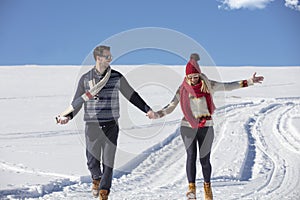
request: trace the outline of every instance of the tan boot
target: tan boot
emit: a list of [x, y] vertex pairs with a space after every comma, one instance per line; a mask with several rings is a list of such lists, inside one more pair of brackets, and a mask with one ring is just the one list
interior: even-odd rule
[[210, 182], [208, 183], [205, 182], [204, 185], [204, 192], [205, 200], [213, 200], [213, 196], [211, 188], [211, 183]]
[[100, 190], [99, 196], [100, 198], [100, 200], [108, 200], [108, 194], [109, 194], [108, 190]]
[[186, 194], [188, 200], [196, 200], [196, 188], [195, 183], [190, 183], [189, 182], [188, 191]]
[[98, 197], [99, 195], [99, 191], [100, 179], [95, 180], [97, 179], [93, 180], [92, 183], [92, 194], [94, 197]]

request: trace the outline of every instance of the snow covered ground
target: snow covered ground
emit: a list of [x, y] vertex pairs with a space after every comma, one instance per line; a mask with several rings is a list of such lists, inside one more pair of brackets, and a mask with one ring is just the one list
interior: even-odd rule
[[[255, 72], [266, 77], [263, 84], [226, 93], [216, 94], [218, 108], [214, 116], [215, 122], [215, 138], [211, 158], [213, 167], [212, 182], [213, 192], [215, 199], [299, 199], [300, 193], [300, 106], [299, 77], [300, 67], [218, 67], [214, 70], [209, 67], [202, 69], [212, 79], [223, 81], [238, 80], [248, 78]], [[55, 124], [54, 117], [68, 106], [73, 95], [78, 77], [82, 70], [81, 66], [1, 66], [0, 71], [0, 131], [0, 199], [91, 199], [90, 189], [91, 183], [86, 165], [81, 114], [64, 127]], [[121, 106], [120, 133], [113, 184], [110, 199], [114, 200], [125, 199], [184, 199], [187, 186], [185, 171], [185, 152], [178, 129], [182, 114], [179, 107], [170, 115], [160, 120], [148, 120], [144, 114], [121, 99]], [[169, 103], [176, 89], [181, 83], [184, 71], [184, 66], [112, 66], [127, 76], [129, 81], [138, 91], [148, 104], [158, 109]], [[197, 166], [197, 196], [203, 198], [201, 167]]]

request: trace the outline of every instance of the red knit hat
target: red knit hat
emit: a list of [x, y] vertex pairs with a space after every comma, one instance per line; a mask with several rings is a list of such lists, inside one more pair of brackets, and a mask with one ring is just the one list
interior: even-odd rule
[[200, 73], [201, 75], [201, 71], [199, 66], [197, 62], [198, 61], [193, 60], [195, 59], [189, 59], [191, 60], [187, 63], [186, 68], [186, 75], [197, 73]]

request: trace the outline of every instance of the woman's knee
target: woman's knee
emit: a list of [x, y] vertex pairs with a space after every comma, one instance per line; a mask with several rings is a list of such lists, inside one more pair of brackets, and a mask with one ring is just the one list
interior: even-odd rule
[[200, 158], [200, 162], [202, 166], [210, 166], [210, 153], [205, 156], [206, 157]]
[[196, 161], [197, 155], [198, 154], [194, 151], [187, 151], [187, 160]]

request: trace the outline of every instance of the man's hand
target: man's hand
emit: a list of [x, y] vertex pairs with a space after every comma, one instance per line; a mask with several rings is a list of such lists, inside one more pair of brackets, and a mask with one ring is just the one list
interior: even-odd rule
[[253, 75], [252, 79], [253, 81], [253, 83], [263, 83], [261, 82], [265, 79], [264, 78], [263, 76], [256, 76], [256, 71]]
[[56, 119], [56, 120], [58, 124], [63, 124], [61, 125], [66, 124], [69, 122], [70, 118], [70, 117], [57, 116]]
[[159, 118], [159, 115], [155, 112], [151, 110], [149, 110], [146, 115], [146, 117], [147, 115], [149, 119], [155, 119]]

